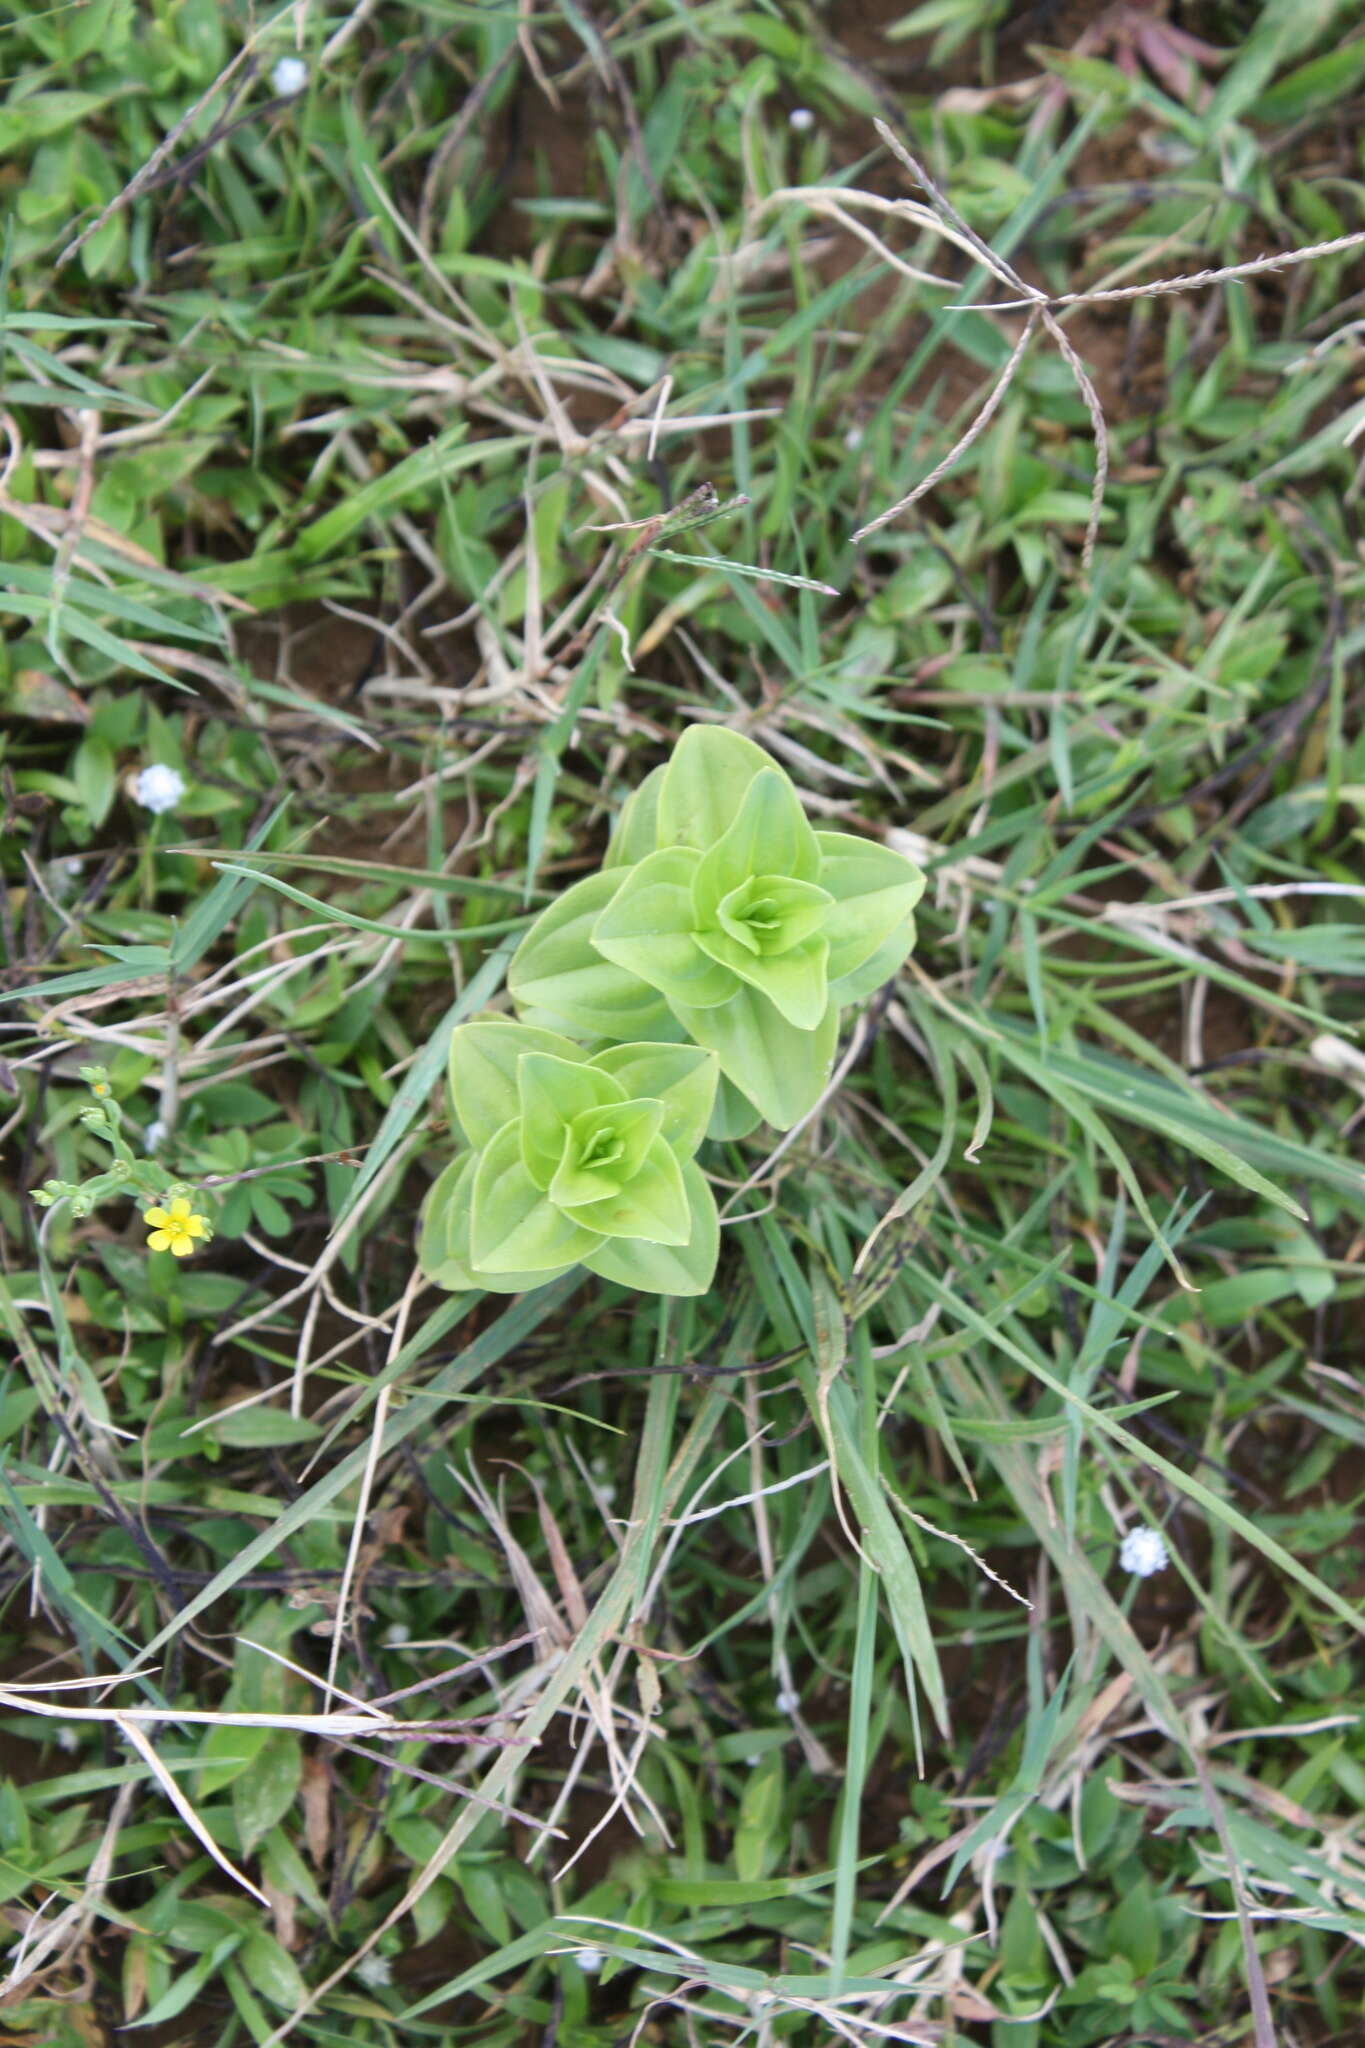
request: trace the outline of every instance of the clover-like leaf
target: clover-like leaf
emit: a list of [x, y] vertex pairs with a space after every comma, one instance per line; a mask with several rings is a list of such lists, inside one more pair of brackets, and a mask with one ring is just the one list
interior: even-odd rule
[[772, 759], [754, 741], [720, 726], [689, 726], [674, 748], [661, 783], [657, 807], [658, 846], [662, 848], [680, 845], [704, 849], [720, 839], [735, 818], [750, 783], [762, 771], [773, 767]]
[[658, 990], [670, 1003], [704, 1007], [726, 1000], [734, 991], [733, 975], [706, 956], [694, 934], [692, 883], [699, 857], [692, 849], [674, 848], [652, 854], [628, 872], [612, 901], [593, 925], [592, 945], [605, 959]]
[[638, 1170], [612, 1195], [571, 1208], [567, 1213], [584, 1226], [616, 1239], [642, 1239], [648, 1242], [678, 1247], [687, 1245], [693, 1224], [681, 1165], [666, 1141], [655, 1135]]
[[695, 1162], [689, 1162], [680, 1169], [689, 1209], [689, 1234], [685, 1245], [666, 1245], [639, 1239], [606, 1238], [583, 1260], [588, 1269], [608, 1279], [640, 1291], [689, 1297], [706, 1293], [714, 1278], [719, 1242], [718, 1218], [711, 1190]]
[[646, 1097], [659, 1101], [665, 1111], [660, 1133], [681, 1161], [691, 1158], [707, 1132], [721, 1075], [715, 1053], [695, 1045], [634, 1044], [608, 1048], [593, 1056], [592, 1064], [611, 1074], [632, 1097]]
[[536, 919], [509, 964], [508, 985], [519, 1012], [532, 1025], [594, 1037], [630, 1040], [669, 1035], [668, 1010], [658, 993], [647, 983], [605, 958], [589, 943], [592, 929], [631, 870], [618, 869], [589, 876], [572, 887]]
[[542, 1273], [579, 1263], [600, 1242], [598, 1234], [567, 1218], [539, 1188], [523, 1162], [519, 1125], [512, 1121], [500, 1131], [478, 1157], [472, 1187], [470, 1265], [476, 1274]]
[[[618, 1195], [641, 1172], [663, 1122], [664, 1110], [660, 1102], [636, 1099], [581, 1111], [567, 1126], [561, 1160], [547, 1191], [551, 1200], [560, 1208], [577, 1210], [582, 1205], [599, 1205]], [[578, 1218], [589, 1228], [607, 1228], [586, 1213]]]
[[821, 858], [820, 884], [837, 901], [825, 927], [831, 942], [829, 975], [836, 982], [863, 965], [904, 926], [908, 928], [913, 945], [913, 926], [908, 922], [926, 884], [923, 872], [909, 859], [887, 847], [847, 834], [823, 831], [816, 834]]
[[488, 1017], [458, 1026], [452, 1035], [448, 1067], [453, 1105], [466, 1139], [477, 1149], [486, 1144], [502, 1126], [521, 1112], [517, 1084], [517, 1066], [522, 1055], [534, 1051], [566, 1061], [581, 1061], [586, 1057], [581, 1047], [561, 1035], [506, 1018]]

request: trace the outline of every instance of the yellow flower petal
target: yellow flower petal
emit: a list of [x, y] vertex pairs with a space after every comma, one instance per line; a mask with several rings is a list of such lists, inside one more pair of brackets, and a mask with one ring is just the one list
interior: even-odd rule
[[171, 1219], [165, 1209], [157, 1205], [144, 1212], [143, 1220], [155, 1229], [162, 1230], [170, 1223]]
[[182, 1258], [192, 1253], [194, 1249], [193, 1239], [187, 1236], [178, 1236], [172, 1243], [170, 1248], [174, 1257]]
[[170, 1210], [171, 1217], [177, 1222], [183, 1222], [191, 1213], [189, 1200], [184, 1197], [178, 1197], [173, 1200]]
[[206, 1238], [208, 1234], [208, 1228], [206, 1219], [197, 1213], [190, 1216], [186, 1227], [190, 1236], [194, 1238]]
[[159, 1251], [169, 1248], [172, 1241], [170, 1233], [164, 1229], [158, 1228], [152, 1232], [148, 1239], [149, 1248]]

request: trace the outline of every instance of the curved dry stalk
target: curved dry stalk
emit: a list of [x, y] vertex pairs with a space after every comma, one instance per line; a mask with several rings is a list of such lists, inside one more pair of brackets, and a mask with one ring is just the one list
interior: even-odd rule
[[758, 211], [783, 203], [799, 203], [850, 232], [899, 273], [921, 283], [942, 287], [948, 280], [909, 264], [847, 209], [855, 206], [926, 228], [984, 265], [994, 280], [1019, 296], [980, 305], [960, 304], [943, 310], [974, 310], [990, 314], [1023, 311], [1028, 315], [1022, 334], [970, 426], [940, 463], [905, 497], [854, 532], [852, 540], [859, 543], [907, 511], [956, 465], [993, 419], [1016, 375], [1029, 342], [1040, 324], [1067, 364], [1085, 405], [1095, 440], [1095, 472], [1082, 552], [1082, 573], [1090, 574], [1097, 544], [1110, 465], [1109, 435], [1098, 390], [1057, 316], [1059, 309], [1183, 293], [1227, 281], [1269, 273], [1365, 245], [1365, 229], [1295, 250], [1255, 258], [1243, 263], [1141, 284], [1053, 294], [1030, 284], [969, 225], [884, 120], [873, 123], [881, 139], [927, 195], [928, 205], [838, 186], [788, 186], [772, 192]]

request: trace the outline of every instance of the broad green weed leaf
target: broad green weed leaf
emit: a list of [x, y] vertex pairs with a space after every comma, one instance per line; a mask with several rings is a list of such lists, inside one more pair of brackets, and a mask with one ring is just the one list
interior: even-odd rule
[[718, 840], [705, 849], [698, 877], [699, 900], [710, 905], [755, 876], [770, 876], [812, 883], [819, 879], [820, 855], [816, 834], [808, 823], [795, 790], [785, 773], [769, 763], [748, 785], [738, 811]]
[[624, 1089], [613, 1077], [585, 1062], [576, 1063], [530, 1049], [518, 1067], [520, 1141], [524, 1164], [538, 1187], [546, 1190], [564, 1159], [566, 1135], [576, 1118], [611, 1107], [620, 1107], [625, 1100]]
[[754, 742], [723, 727], [693, 726], [682, 734], [662, 778], [657, 807], [658, 843], [660, 847], [683, 846], [706, 848], [722, 837], [735, 818], [747, 789], [757, 775], [773, 766], [772, 758]]
[[622, 809], [603, 862], [604, 871], [632, 866], [656, 850], [660, 842], [658, 834], [658, 810], [661, 787], [667, 771], [666, 764], [654, 769], [628, 798]]
[[689, 1205], [691, 1237], [686, 1245], [672, 1246], [648, 1243], [639, 1239], [606, 1239], [582, 1261], [590, 1271], [626, 1286], [667, 1295], [700, 1295], [707, 1291], [714, 1277], [719, 1241], [718, 1220], [713, 1195], [696, 1164], [690, 1161], [681, 1171]]
[[675, 848], [653, 854], [629, 871], [612, 901], [591, 930], [592, 948], [620, 969], [657, 989], [672, 1006], [706, 1007], [724, 1002], [734, 991], [733, 976], [706, 955], [695, 932], [692, 886], [698, 859], [690, 849]]
[[262, 1927], [256, 1927], [248, 1936], [238, 1953], [238, 1963], [251, 1986], [272, 2004], [287, 2011], [297, 2011], [308, 1998], [307, 1987], [297, 1964], [280, 1943]]
[[661, 1135], [683, 1161], [693, 1155], [704, 1137], [715, 1100], [719, 1073], [716, 1055], [699, 1046], [624, 1045], [609, 1048], [594, 1056], [593, 1064], [614, 1077], [630, 1096], [656, 1098], [664, 1107]]
[[912, 862], [891, 849], [846, 833], [820, 832], [816, 834], [821, 854], [820, 883], [836, 900], [840, 908], [827, 922], [831, 943], [829, 970], [832, 983], [850, 974], [873, 958], [882, 946], [906, 938], [905, 952], [914, 941], [910, 917], [924, 890], [925, 876]]
[[672, 1150], [660, 1137], [655, 1137], [640, 1168], [616, 1194], [572, 1208], [572, 1215], [579, 1224], [614, 1239], [643, 1239], [651, 1243], [676, 1247], [688, 1244], [692, 1228], [692, 1218], [681, 1166]]
[[302, 1757], [299, 1737], [291, 1731], [277, 1729], [234, 1783], [231, 1791], [242, 1856], [250, 1856], [267, 1833], [292, 1807], [299, 1787], [302, 1770]]
[[[469, 1185], [472, 1179], [472, 1156], [466, 1154], [446, 1167], [429, 1190], [424, 1207], [418, 1257], [423, 1273], [436, 1284], [454, 1290], [478, 1285], [468, 1271], [467, 1256], [469, 1205]], [[457, 1240], [467, 1246], [463, 1260], [455, 1250]], [[458, 1238], [456, 1228], [457, 1212], [460, 1223]]]
[[479, 1156], [473, 1179], [471, 1219], [471, 1254], [475, 1271], [495, 1277], [525, 1270], [550, 1272], [582, 1259], [598, 1242], [597, 1235], [562, 1215], [536, 1184], [523, 1163], [518, 1125], [508, 1124]]
[[488, 1143], [503, 1125], [518, 1115], [517, 1072], [520, 1059], [534, 1051], [568, 1062], [582, 1061], [581, 1049], [562, 1035], [498, 1018], [486, 1018], [455, 1027], [451, 1040], [448, 1069], [453, 1106], [467, 1141], [476, 1148]]
[[713, 1009], [679, 1009], [678, 1020], [696, 1042], [715, 1050], [724, 1073], [774, 1127], [787, 1130], [813, 1107], [830, 1074], [837, 1037], [838, 1015], [831, 1003], [814, 1030], [800, 1030], [785, 1020], [764, 994], [743, 986], [728, 1003]]
[[662, 1103], [636, 1100], [590, 1108], [577, 1114], [568, 1126], [561, 1161], [549, 1187], [550, 1198], [560, 1207], [597, 1203], [618, 1195], [642, 1171], [660, 1130], [664, 1115]]
[[827, 962], [830, 948], [825, 938], [808, 938], [786, 951], [772, 955], [755, 954], [723, 932], [710, 932], [700, 935], [700, 945], [714, 961], [768, 1000], [781, 1017], [798, 1031], [812, 1031], [819, 1025], [828, 1005]]
[[507, 982], [519, 1010], [528, 1022], [589, 1037], [629, 1040], [669, 1035], [667, 1008], [655, 989], [596, 952], [590, 942], [593, 927], [620, 887], [622, 874], [619, 870], [592, 876], [574, 885], [538, 919], [512, 958]]

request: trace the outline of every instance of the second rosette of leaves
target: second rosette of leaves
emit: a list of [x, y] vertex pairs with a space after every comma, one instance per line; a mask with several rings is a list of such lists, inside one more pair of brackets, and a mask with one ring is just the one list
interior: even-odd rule
[[527, 1021], [591, 1039], [688, 1040], [715, 1053], [723, 1079], [710, 1134], [739, 1137], [763, 1119], [787, 1129], [814, 1107], [831, 1070], [841, 1007], [871, 994], [899, 968], [914, 943], [913, 911], [925, 879], [913, 862], [874, 841], [811, 827], [787, 774], [757, 744], [725, 728], [690, 727], [665, 766], [652, 772], [627, 805], [602, 871], [574, 885], [537, 919], [512, 960], [508, 987]]
[[511, 1293], [543, 1285], [579, 1264], [607, 1278], [650, 1293], [700, 1295], [710, 1285], [717, 1259], [718, 1223], [714, 1197], [693, 1158], [712, 1114], [718, 1071], [715, 1055], [694, 1045], [617, 1044], [589, 1057], [583, 1047], [555, 1033], [510, 1020], [484, 1018], [454, 1030], [448, 1072], [454, 1111], [469, 1148], [437, 1178], [426, 1201], [420, 1257], [424, 1272], [440, 1286]]

